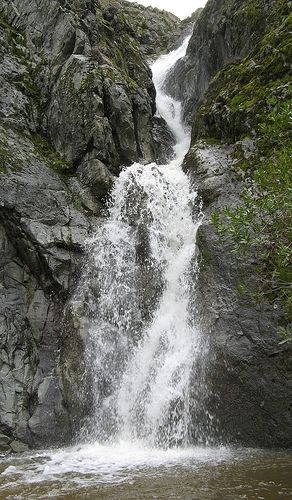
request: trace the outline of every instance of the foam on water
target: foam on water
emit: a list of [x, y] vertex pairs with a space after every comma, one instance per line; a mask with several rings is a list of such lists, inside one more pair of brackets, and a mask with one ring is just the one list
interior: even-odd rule
[[38, 453], [10, 456], [0, 462], [0, 497], [16, 500], [30, 499], [65, 498], [79, 500], [86, 498], [102, 498], [127, 500], [157, 498], [161, 499], [176, 498], [197, 498], [209, 500], [216, 498], [291, 498], [292, 493], [291, 478], [292, 455], [288, 452], [264, 451], [247, 449], [243, 450], [232, 450], [224, 448], [175, 448], [168, 450], [152, 449], [133, 442], [121, 442], [111, 446], [104, 446], [97, 443], [58, 450], [48, 450]]
[[[57, 450], [47, 450], [40, 453], [27, 454], [6, 459], [6, 466], [0, 477], [11, 477], [15, 487], [22, 483], [39, 483], [53, 481], [63, 481], [65, 477], [69, 483], [89, 484], [114, 483], [126, 482], [143, 472], [150, 477], [152, 473], [157, 474], [157, 469], [161, 468], [161, 473], [166, 468], [179, 467], [197, 467], [201, 464], [208, 463], [213, 464], [232, 459], [233, 453], [226, 448], [175, 448], [168, 450], [147, 447], [139, 442], [121, 441], [115, 445], [107, 446], [96, 443], [79, 446], [75, 446]], [[13, 465], [8, 464], [13, 461]]]

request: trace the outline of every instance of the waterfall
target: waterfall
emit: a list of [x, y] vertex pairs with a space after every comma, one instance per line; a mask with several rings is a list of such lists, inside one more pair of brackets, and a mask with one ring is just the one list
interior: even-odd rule
[[180, 58], [184, 57], [191, 36], [188, 36], [180, 47], [166, 55], [163, 55], [156, 60], [152, 66], [153, 80], [157, 92], [156, 103], [158, 112], [166, 121], [176, 140], [174, 150], [176, 158], [180, 164], [190, 145], [190, 135], [185, 129], [182, 122], [182, 109], [181, 102], [176, 100], [165, 94], [163, 89], [166, 76], [169, 71]]
[[98, 227], [91, 238], [86, 242], [87, 262], [78, 292], [78, 299], [84, 302], [89, 325], [87, 336], [86, 361], [91, 377], [92, 414], [88, 431], [92, 439], [105, 443], [135, 442], [152, 447], [159, 446], [164, 448], [188, 444], [190, 423], [190, 386], [193, 367], [196, 359], [200, 354], [200, 336], [191, 306], [191, 288], [196, 270], [196, 235], [201, 219], [200, 215], [193, 217], [196, 194], [192, 192], [188, 178], [181, 169], [181, 163], [189, 145], [189, 136], [181, 123], [181, 104], [163, 93], [163, 84], [167, 72], [179, 58], [184, 56], [189, 38], [180, 48], [159, 58], [152, 66], [153, 77], [157, 92], [157, 112], [166, 120], [176, 139], [174, 159], [167, 165], [159, 166], [154, 163], [146, 165], [134, 164], [124, 170], [116, 181], [112, 192], [108, 219]]

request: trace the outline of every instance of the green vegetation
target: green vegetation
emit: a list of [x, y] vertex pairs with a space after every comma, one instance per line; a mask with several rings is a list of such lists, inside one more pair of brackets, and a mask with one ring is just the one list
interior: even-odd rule
[[243, 205], [234, 210], [225, 209], [223, 216], [218, 214], [213, 214], [213, 222], [221, 234], [230, 237], [234, 244], [234, 251], [246, 251], [255, 253], [261, 265], [261, 273], [264, 269], [262, 288], [263, 295], [274, 301], [280, 298], [285, 310], [285, 320], [287, 324], [291, 322], [292, 294], [292, 173], [291, 165], [292, 149], [290, 134], [292, 118], [292, 101], [277, 103], [270, 99], [271, 109], [267, 114], [265, 122], [261, 122], [258, 127], [259, 135], [257, 142], [257, 153], [252, 160], [239, 160], [237, 167], [244, 169], [249, 168], [249, 175], [246, 179], [247, 187], [243, 195]]
[[11, 25], [7, 19], [4, 12], [0, 10], [0, 27], [5, 33], [7, 42], [9, 45], [11, 54], [16, 58], [18, 62], [26, 68], [26, 73], [13, 79], [13, 82], [16, 88], [29, 98], [33, 99], [35, 104], [39, 105], [40, 101], [40, 92], [35, 82], [35, 77], [40, 68], [31, 62], [27, 47], [26, 36]]
[[270, 98], [282, 101], [291, 97], [291, 74], [292, 46], [291, 42], [292, 14], [277, 18], [278, 25], [272, 24], [272, 28], [263, 37], [254, 50], [242, 63], [228, 66], [216, 75], [207, 92], [203, 104], [197, 113], [194, 131], [195, 137], [205, 137], [206, 131], [209, 138], [233, 142], [247, 136], [254, 136], [259, 123], [265, 120], [265, 116], [271, 109]]
[[32, 140], [34, 144], [36, 153], [41, 156], [46, 164], [60, 175], [61, 175], [65, 181], [75, 173], [74, 168], [71, 162], [68, 162], [62, 158], [48, 142], [44, 138], [36, 134], [32, 136]]
[[[198, 111], [195, 127], [195, 137], [203, 138], [211, 144], [222, 140], [229, 143], [237, 142], [233, 156], [232, 174], [244, 181], [245, 188], [242, 197], [242, 205], [235, 209], [226, 208], [223, 213], [214, 213], [212, 219], [220, 234], [233, 242], [233, 252], [247, 252], [256, 256], [259, 263], [259, 274], [262, 284], [260, 289], [254, 293], [254, 299], [258, 301], [266, 299], [283, 307], [284, 315], [280, 333], [285, 342], [292, 339], [291, 325], [292, 293], [292, 178], [291, 159], [292, 155], [291, 134], [292, 108], [291, 75], [290, 62], [292, 58], [291, 30], [292, 24], [292, 16], [287, 13], [287, 2], [277, 1], [276, 5], [279, 17], [271, 21], [270, 28], [265, 34], [253, 52], [240, 64], [228, 66], [216, 76], [207, 92], [203, 105]], [[244, 154], [241, 141], [247, 138], [253, 139], [255, 150], [249, 159]]]
[[229, 236], [234, 243], [234, 251], [246, 250], [255, 252], [261, 264], [261, 270], [264, 269], [263, 286], [263, 293], [268, 296], [270, 300], [275, 300], [280, 297], [286, 310], [286, 321], [290, 323], [292, 319], [289, 315], [292, 305], [292, 230], [292, 172], [291, 167], [292, 149], [289, 135], [292, 115], [292, 102], [285, 102], [274, 105], [266, 117], [266, 121], [259, 124], [260, 137], [257, 142], [258, 152], [252, 160], [239, 162], [244, 170], [248, 164], [250, 175], [247, 183], [248, 187], [243, 195], [243, 205], [235, 210], [225, 209], [223, 218], [217, 214], [213, 216], [213, 222], [221, 233]]
[[22, 166], [22, 162], [16, 157], [12, 150], [5, 133], [5, 129], [1, 127], [0, 140], [0, 173], [7, 173], [8, 170], [16, 171], [21, 170]]

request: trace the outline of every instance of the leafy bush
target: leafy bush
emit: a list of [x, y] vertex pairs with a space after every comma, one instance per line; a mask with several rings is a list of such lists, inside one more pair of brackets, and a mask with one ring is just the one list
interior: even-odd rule
[[269, 100], [270, 112], [266, 114], [265, 119], [258, 126], [257, 154], [249, 163], [250, 176], [247, 180], [248, 187], [242, 195], [243, 205], [234, 210], [225, 208], [223, 215], [213, 214], [213, 222], [221, 234], [229, 237], [233, 243], [235, 252], [243, 251], [252, 252], [258, 257], [262, 272], [262, 293], [271, 300], [281, 300], [285, 310], [285, 320], [282, 329], [285, 333], [285, 340], [292, 339], [291, 329], [292, 289], [292, 236], [291, 232], [292, 224], [292, 172], [291, 165], [292, 151], [290, 135], [292, 116], [292, 101], [278, 102]]

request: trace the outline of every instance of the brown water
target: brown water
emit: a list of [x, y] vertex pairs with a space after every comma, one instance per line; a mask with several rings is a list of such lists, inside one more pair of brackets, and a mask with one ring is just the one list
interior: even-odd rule
[[225, 499], [256, 499], [273, 500], [285, 498], [292, 499], [292, 452], [284, 452], [252, 450], [235, 450], [224, 448], [197, 448], [181, 450], [152, 450], [126, 443], [122, 443], [116, 446], [108, 447], [96, 444], [8, 457], [0, 459], [0, 499], [20, 499], [65, 498], [70, 500], [93, 499], [119, 499], [126, 500], [149, 499], [188, 499], [192, 500]]

